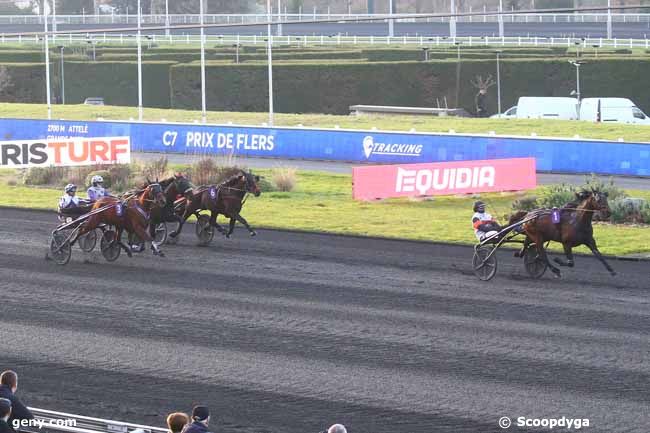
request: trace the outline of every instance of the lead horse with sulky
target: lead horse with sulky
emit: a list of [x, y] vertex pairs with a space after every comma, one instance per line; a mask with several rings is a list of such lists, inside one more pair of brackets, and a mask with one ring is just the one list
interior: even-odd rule
[[546, 210], [539, 210], [528, 212], [522, 211], [515, 214], [510, 218], [510, 225], [523, 221], [520, 228], [526, 236], [523, 249], [516, 254], [522, 258], [529, 245], [534, 244], [536, 248], [538, 259], [544, 262], [557, 277], [561, 276], [560, 269], [552, 265], [548, 259], [544, 246], [549, 241], [554, 241], [562, 244], [567, 261], [555, 257], [554, 261], [561, 266], [574, 267], [573, 248], [582, 245], [587, 246], [598, 260], [604, 265], [611, 275], [616, 275], [616, 273], [607, 262], [598, 249], [593, 234], [592, 222], [594, 214], [598, 213], [606, 220], [611, 214], [606, 193], [595, 189], [578, 191], [574, 201], [568, 203], [560, 209]]

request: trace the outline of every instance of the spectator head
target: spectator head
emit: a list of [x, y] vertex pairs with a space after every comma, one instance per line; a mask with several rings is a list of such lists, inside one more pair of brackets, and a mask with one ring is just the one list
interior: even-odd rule
[[167, 424], [168, 428], [171, 433], [180, 433], [183, 429], [189, 422], [189, 418], [187, 414], [178, 412], [176, 413], [171, 413], [167, 418]]
[[2, 419], [6, 420], [10, 417], [11, 413], [12, 407], [11, 401], [9, 399], [1, 398], [0, 399], [0, 419]]
[[196, 406], [193, 408], [192, 415], [192, 420], [195, 422], [202, 422], [207, 425], [209, 421], [210, 415], [210, 413], [208, 407], [204, 406]]
[[344, 425], [340, 424], [334, 424], [328, 429], [327, 433], [347, 433], [347, 431]]
[[12, 392], [15, 392], [17, 388], [18, 378], [17, 374], [14, 371], [8, 370], [1, 373], [0, 376], [0, 385], [5, 385], [11, 388]]

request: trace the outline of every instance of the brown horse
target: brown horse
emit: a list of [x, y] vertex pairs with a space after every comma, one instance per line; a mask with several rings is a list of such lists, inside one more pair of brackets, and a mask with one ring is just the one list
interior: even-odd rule
[[[170, 233], [170, 237], [175, 237], [179, 235], [186, 220], [192, 215], [198, 215], [201, 210], [207, 210], [211, 211], [210, 224], [227, 237], [231, 235], [237, 221], [243, 224], [248, 230], [251, 236], [255, 236], [256, 232], [252, 229], [246, 220], [240, 214], [246, 193], [251, 193], [258, 197], [261, 193], [257, 183], [260, 177], [248, 172], [242, 171], [230, 177], [220, 184], [200, 187], [186, 203], [183, 214], [181, 223], [175, 232]], [[220, 213], [230, 219], [228, 233], [217, 222], [217, 217]]]
[[[156, 181], [161, 187], [165, 196], [166, 202], [164, 206], [160, 207], [152, 207], [150, 214], [149, 234], [154, 239], [156, 231], [156, 226], [163, 222], [174, 222], [181, 223], [181, 217], [174, 212], [174, 203], [181, 195], [188, 199], [192, 194], [192, 186], [189, 180], [181, 173], [175, 173], [174, 175], [166, 179], [160, 181]], [[147, 184], [152, 184], [147, 178]]]
[[166, 200], [160, 184], [155, 183], [147, 186], [142, 190], [132, 194], [129, 198], [122, 200], [115, 197], [104, 197], [96, 201], [93, 206], [93, 211], [108, 205], [112, 206], [91, 216], [82, 224], [75, 240], [81, 236], [95, 229], [102, 223], [116, 227], [116, 240], [129, 256], [132, 256], [131, 248], [123, 243], [121, 239], [122, 232], [126, 230], [128, 234], [134, 234], [143, 239], [150, 242], [154, 255], [165, 256], [148, 233], [149, 222], [151, 210], [156, 207], [164, 207]]
[[522, 230], [526, 235], [523, 249], [515, 255], [523, 257], [526, 250], [531, 243], [535, 244], [539, 258], [543, 260], [557, 277], [561, 276], [561, 271], [549, 262], [544, 245], [549, 241], [554, 241], [562, 243], [567, 260], [566, 262], [558, 258], [553, 259], [561, 266], [574, 267], [574, 262], [572, 248], [582, 245], [587, 246], [598, 260], [602, 262], [611, 275], [617, 275], [606, 261], [598, 249], [593, 234], [592, 220], [594, 213], [601, 213], [602, 217], [606, 219], [610, 217], [610, 210], [607, 199], [607, 194], [596, 190], [584, 190], [576, 194], [576, 199], [557, 210], [559, 214], [559, 222], [553, 223], [553, 210], [539, 210], [528, 212], [522, 211], [517, 213], [510, 218], [510, 225], [537, 214], [537, 217], [523, 224]]

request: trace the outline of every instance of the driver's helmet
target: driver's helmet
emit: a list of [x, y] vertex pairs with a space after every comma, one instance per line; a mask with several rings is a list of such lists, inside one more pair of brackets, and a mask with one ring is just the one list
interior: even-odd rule
[[77, 186], [73, 184], [67, 184], [64, 189], [65, 193], [68, 194], [72, 192], [76, 192], [77, 190]]
[[94, 185], [92, 186], [97, 186], [97, 184], [102, 183], [103, 183], [103, 177], [99, 175], [95, 175], [94, 177], [93, 175], [91, 182]]
[[475, 212], [479, 212], [481, 213], [485, 211], [485, 203], [481, 201], [477, 201], [474, 203], [473, 210]]

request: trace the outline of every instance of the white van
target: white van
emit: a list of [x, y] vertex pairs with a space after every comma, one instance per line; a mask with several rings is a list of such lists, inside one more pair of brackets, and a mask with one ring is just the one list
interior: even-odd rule
[[576, 99], [571, 97], [520, 97], [518, 101], [516, 115], [517, 119], [549, 119], [574, 120], [578, 120], [578, 104]]
[[650, 118], [633, 103], [630, 99], [622, 98], [605, 97], [603, 98], [586, 98], [581, 101], [580, 110], [580, 120], [596, 122], [598, 119], [598, 104], [600, 100], [601, 122], [607, 122], [629, 123], [640, 124], [650, 124]]

